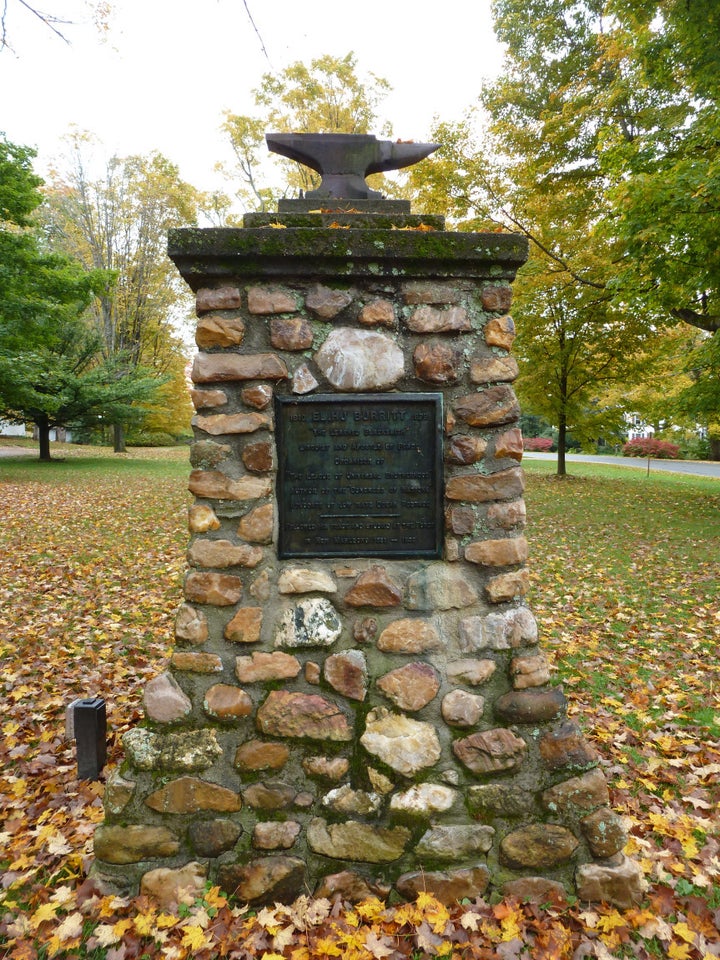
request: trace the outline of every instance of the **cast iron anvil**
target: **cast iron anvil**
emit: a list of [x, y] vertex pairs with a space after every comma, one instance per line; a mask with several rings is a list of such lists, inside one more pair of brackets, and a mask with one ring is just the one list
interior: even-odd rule
[[380, 192], [371, 190], [365, 182], [365, 177], [371, 174], [410, 166], [434, 152], [441, 145], [432, 143], [380, 141], [373, 135], [341, 134], [266, 134], [266, 140], [269, 150], [299, 162], [321, 174], [322, 180], [319, 188], [305, 193], [307, 199], [338, 199], [379, 200], [383, 197]]

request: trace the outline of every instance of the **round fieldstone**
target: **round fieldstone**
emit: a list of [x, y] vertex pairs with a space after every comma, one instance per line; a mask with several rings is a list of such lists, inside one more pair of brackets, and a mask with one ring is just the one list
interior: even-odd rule
[[503, 771], [517, 768], [522, 762], [527, 750], [527, 745], [523, 739], [506, 729], [500, 728], [472, 734], [453, 743], [453, 751], [460, 761], [474, 773], [485, 774]]
[[379, 884], [369, 880], [352, 871], [343, 871], [325, 876], [318, 884], [314, 893], [316, 899], [325, 898], [332, 900], [336, 898], [345, 902], [356, 903], [373, 896], [384, 898], [389, 894], [389, 887], [384, 884]]
[[522, 691], [512, 691], [495, 700], [494, 710], [497, 716], [507, 722], [524, 724], [542, 722], [555, 719], [563, 715], [567, 706], [567, 700], [560, 689], [549, 689], [541, 690], [531, 689]]
[[511, 660], [510, 669], [514, 688], [519, 690], [537, 686], [542, 686], [550, 680], [550, 669], [548, 661], [543, 654], [530, 657], [516, 657]]
[[176, 670], [195, 673], [204, 674], [221, 673], [223, 669], [222, 661], [219, 655], [202, 652], [192, 652], [177, 650], [172, 654], [171, 663]]
[[244, 387], [241, 391], [241, 399], [243, 403], [256, 409], [265, 409], [270, 404], [273, 394], [272, 387], [263, 384], [248, 387]]
[[566, 892], [563, 884], [541, 877], [526, 877], [504, 883], [502, 887], [502, 893], [504, 897], [512, 897], [522, 902], [543, 903], [562, 903], [566, 901]]
[[442, 871], [420, 871], [401, 875], [396, 882], [396, 888], [399, 894], [408, 900], [414, 900], [422, 893], [428, 893], [442, 903], [449, 906], [463, 900], [473, 900], [482, 895], [487, 888], [491, 876], [485, 864], [471, 868]]
[[451, 788], [440, 784], [423, 783], [414, 785], [407, 790], [393, 795], [390, 802], [390, 808], [392, 812], [408, 815], [428, 818], [433, 815], [450, 810], [456, 801], [458, 796], [457, 792]]
[[619, 817], [609, 807], [602, 807], [582, 819], [581, 828], [594, 856], [605, 859], [609, 859], [622, 850], [627, 840], [627, 836]]
[[421, 709], [434, 699], [440, 688], [440, 679], [438, 674], [429, 664], [421, 662], [414, 662], [395, 669], [380, 677], [376, 682], [379, 689], [397, 706], [401, 709], [413, 712]]
[[512, 382], [517, 379], [519, 372], [517, 360], [513, 356], [497, 357], [493, 356], [472, 360], [470, 371], [470, 381], [475, 384], [482, 384], [504, 382]]
[[493, 827], [479, 824], [434, 825], [423, 834], [416, 848], [416, 856], [451, 860], [459, 860], [486, 853], [491, 849], [495, 832]]
[[193, 849], [197, 856], [213, 858], [228, 850], [232, 849], [242, 833], [241, 825], [230, 820], [224, 819], [217, 819], [213, 820], [196, 820], [191, 823], [188, 829], [188, 835]]
[[516, 335], [514, 322], [511, 316], [507, 315], [499, 318], [494, 318], [487, 322], [484, 329], [485, 340], [488, 346], [496, 346], [510, 351]]
[[476, 686], [487, 682], [492, 676], [497, 668], [494, 660], [484, 659], [462, 659], [456, 661], [452, 661], [447, 664], [446, 671], [448, 681], [453, 684], [460, 683]]
[[402, 594], [399, 588], [389, 577], [384, 567], [378, 565], [374, 565], [360, 575], [355, 583], [345, 596], [345, 603], [354, 607], [368, 606], [383, 607], [398, 606], [402, 600]]
[[564, 721], [558, 728], [543, 735], [539, 742], [540, 755], [545, 765], [551, 770], [556, 770], [564, 767], [575, 768], [585, 768], [598, 764], [599, 756], [594, 747], [587, 743], [578, 725], [572, 721]]
[[515, 421], [519, 418], [521, 411], [512, 387], [506, 384], [498, 384], [455, 400], [453, 404], [453, 409], [457, 417], [471, 426], [478, 427], [498, 426]]
[[301, 672], [301, 665], [296, 657], [279, 651], [270, 652], [254, 651], [251, 656], [236, 656], [236, 676], [241, 682], [251, 683], [285, 679], [293, 679]]
[[238, 812], [242, 806], [241, 798], [236, 792], [216, 784], [193, 777], [187, 776], [170, 782], [152, 793], [145, 799], [145, 804], [158, 813], [183, 814], [209, 810], [220, 812]]
[[503, 838], [500, 845], [501, 862], [515, 869], [549, 869], [566, 862], [571, 858], [578, 845], [578, 840], [567, 828], [553, 824], [536, 823], [522, 827]]
[[260, 822], [255, 824], [252, 836], [253, 848], [264, 850], [288, 849], [294, 845], [301, 831], [301, 826], [298, 822], [290, 820], [281, 822]]
[[325, 780], [336, 782], [342, 779], [348, 771], [349, 767], [349, 761], [343, 757], [330, 758], [322, 756], [303, 758], [302, 765], [303, 769], [308, 776], [314, 779]]
[[227, 396], [225, 392], [221, 390], [214, 390], [192, 389], [190, 391], [191, 399], [196, 410], [216, 407], [225, 405], [227, 402]]
[[526, 522], [526, 506], [524, 500], [516, 500], [508, 503], [496, 503], [489, 506], [487, 512], [487, 517], [488, 521], [492, 526], [507, 530], [517, 527], [524, 527]]
[[296, 796], [296, 790], [288, 784], [280, 782], [260, 782], [247, 787], [243, 792], [243, 799], [247, 805], [254, 809], [270, 811], [285, 809], [292, 805]]
[[456, 465], [469, 465], [480, 461], [486, 453], [487, 447], [487, 442], [484, 438], [460, 434], [455, 434], [448, 439], [445, 454], [446, 462]]
[[255, 904], [290, 903], [305, 889], [306, 877], [306, 867], [304, 861], [296, 858], [279, 855], [271, 857], [255, 858], [247, 865], [227, 863], [220, 866], [217, 878], [218, 885], [225, 890], [232, 890], [239, 901]]
[[190, 445], [190, 461], [192, 466], [197, 469], [209, 470], [216, 466], [224, 460], [228, 458], [233, 449], [227, 444], [221, 444], [214, 441], [206, 440], [199, 440]]
[[240, 745], [235, 753], [234, 764], [239, 770], [250, 771], [272, 770], [281, 769], [289, 759], [290, 753], [288, 746], [282, 743], [269, 742], [257, 740], [250, 740]]
[[391, 622], [381, 633], [377, 641], [377, 648], [384, 652], [410, 654], [417, 654], [439, 649], [442, 645], [440, 637], [434, 626], [428, 621], [417, 618], [406, 618]]
[[352, 294], [347, 291], [329, 288], [317, 283], [309, 292], [305, 300], [306, 307], [311, 310], [320, 318], [326, 320], [332, 319], [352, 302]]
[[332, 577], [324, 571], [298, 567], [283, 569], [278, 581], [278, 591], [282, 594], [296, 594], [314, 592], [333, 593], [337, 592], [337, 587]]
[[432, 724], [414, 720], [406, 716], [392, 713], [382, 708], [376, 708], [367, 715], [365, 731], [359, 740], [368, 752], [400, 774], [410, 777], [423, 769], [434, 765], [440, 758], [441, 750], [436, 731]]
[[272, 425], [267, 415], [255, 412], [243, 412], [234, 414], [216, 414], [204, 416], [197, 415], [193, 418], [192, 425], [213, 436], [234, 435], [253, 433], [261, 429], [267, 429]]
[[365, 326], [384, 326], [392, 328], [396, 325], [395, 308], [391, 301], [383, 299], [377, 299], [363, 306], [358, 316], [358, 321]]
[[213, 509], [207, 505], [195, 504], [189, 508], [188, 515], [188, 525], [191, 533], [203, 533], [220, 528], [220, 523]]
[[149, 859], [174, 856], [179, 850], [180, 844], [176, 835], [166, 827], [139, 825], [126, 826], [102, 824], [96, 828], [94, 838], [94, 854], [97, 859], [108, 863], [121, 865], [136, 863]]
[[299, 395], [303, 395], [311, 392], [316, 389], [319, 385], [318, 381], [313, 374], [307, 364], [301, 364], [295, 371], [292, 378], [291, 388], [293, 393]]
[[357, 701], [363, 701], [367, 693], [367, 681], [368, 673], [366, 660], [362, 653], [356, 649], [328, 656], [323, 667], [323, 673], [326, 680], [334, 690], [344, 696]]
[[440, 309], [426, 305], [417, 308], [406, 320], [407, 328], [416, 333], [450, 333], [465, 332], [471, 330], [471, 323], [466, 309], [459, 306], [452, 306], [445, 309]]
[[205, 567], [224, 568], [235, 566], [254, 568], [263, 560], [263, 552], [260, 547], [243, 544], [233, 544], [230, 540], [220, 539], [216, 540], [204, 539], [197, 539], [191, 545], [187, 553], [187, 560], [192, 564]]
[[478, 601], [478, 595], [476, 589], [463, 573], [444, 564], [432, 564], [426, 568], [415, 573], [408, 578], [405, 594], [405, 604], [408, 609], [428, 611], [457, 609], [472, 605]]
[[460, 690], [453, 690], [443, 698], [441, 709], [443, 718], [449, 725], [461, 727], [471, 727], [478, 723], [482, 716], [485, 702], [483, 697]]
[[252, 643], [259, 640], [263, 618], [262, 607], [241, 607], [227, 625], [224, 631], [225, 638], [231, 641], [241, 643]]
[[165, 672], [151, 680], [145, 685], [143, 697], [145, 712], [148, 719], [158, 723], [173, 723], [187, 716], [192, 711], [192, 703], [171, 674]]
[[196, 644], [204, 643], [208, 639], [209, 633], [206, 615], [185, 602], [179, 607], [175, 623], [175, 637]]
[[274, 515], [274, 504], [268, 503], [254, 508], [241, 518], [238, 529], [238, 535], [249, 542], [266, 544], [271, 542], [273, 533]]
[[340, 328], [332, 331], [314, 357], [316, 364], [326, 378], [336, 389], [356, 392], [377, 389], [389, 389], [404, 375], [404, 353], [391, 338], [378, 332], [351, 328]]
[[296, 351], [306, 349], [312, 346], [313, 340], [313, 331], [309, 322], [303, 318], [296, 317], [288, 318], [275, 317], [270, 322], [270, 338], [272, 346], [280, 350]]
[[526, 607], [517, 607], [500, 613], [492, 613], [484, 617], [474, 616], [463, 619], [459, 624], [459, 639], [461, 649], [468, 652], [480, 651], [486, 649], [495, 651], [515, 649], [521, 646], [536, 644], [538, 637], [537, 624], [533, 615]]
[[307, 827], [307, 840], [309, 848], [314, 852], [335, 859], [376, 863], [391, 862], [400, 858], [406, 850], [411, 837], [410, 831], [406, 827], [398, 826], [390, 828], [376, 827], [369, 824], [353, 821], [346, 821], [342, 823], [330, 823], [320, 818], [314, 818]]
[[[201, 498], [238, 501], [252, 500], [269, 496], [273, 490], [270, 480], [263, 478], [244, 476], [234, 480], [219, 471], [207, 470], [193, 470], [190, 475], [188, 489], [197, 497]], [[269, 448], [269, 444], [256, 444], [255, 446], [265, 446]]]
[[270, 691], [266, 700], [257, 711], [256, 723], [260, 731], [271, 736], [301, 738], [324, 741], [350, 741], [353, 737], [353, 731], [347, 717], [336, 703], [316, 694], [308, 694], [278, 690]]
[[246, 692], [237, 687], [226, 684], [215, 684], [207, 690], [203, 704], [204, 709], [210, 716], [223, 721], [229, 721], [243, 718], [251, 714], [253, 707], [252, 701]]
[[354, 790], [348, 783], [327, 793], [322, 800], [323, 806], [337, 813], [367, 816], [378, 812], [382, 803], [380, 796], [361, 790]]
[[201, 894], [207, 878], [207, 866], [196, 862], [191, 862], [178, 869], [158, 868], [147, 872], [142, 876], [140, 884], [140, 894], [151, 898], [156, 901], [162, 910], [169, 910], [176, 909], [180, 903], [189, 904], [193, 903]]
[[414, 367], [416, 376], [421, 380], [425, 382], [438, 385], [454, 383], [458, 379], [462, 357], [461, 351], [447, 344], [437, 343], [433, 344], [421, 343], [415, 349], [413, 356]]
[[[268, 442], [263, 441], [246, 445], [243, 449], [241, 456], [244, 466], [250, 471], [254, 473], [264, 473], [269, 471], [273, 468], [272, 444]], [[258, 493], [257, 496], [264, 496], [264, 493]]]
[[647, 889], [647, 883], [644, 878], [640, 866], [628, 858], [623, 856], [618, 864], [600, 864], [586, 863], [578, 867], [575, 876], [576, 888], [579, 899], [592, 902], [606, 902], [624, 911], [641, 902]]
[[553, 813], [570, 814], [588, 813], [598, 807], [607, 805], [609, 798], [609, 793], [605, 776], [601, 769], [596, 768], [580, 776], [571, 778], [543, 791], [542, 800], [544, 806]]
[[296, 311], [298, 307], [295, 297], [290, 293], [279, 288], [254, 286], [248, 289], [247, 300], [248, 312], [257, 315], [266, 315], [282, 313], [291, 313]]
[[447, 481], [445, 494], [448, 499], [452, 500], [472, 502], [484, 502], [498, 500], [507, 500], [521, 496], [524, 489], [524, 479], [522, 471], [518, 466], [489, 475], [473, 474], [452, 477]]
[[184, 586], [185, 598], [191, 602], [219, 606], [228, 606], [236, 603], [241, 599], [243, 588], [243, 583], [241, 579], [233, 575], [191, 570], [186, 576]]
[[301, 601], [293, 608], [286, 610], [279, 622], [274, 641], [275, 647], [301, 648], [330, 646], [337, 640], [342, 631], [342, 623], [333, 605], [326, 598], [310, 598]]

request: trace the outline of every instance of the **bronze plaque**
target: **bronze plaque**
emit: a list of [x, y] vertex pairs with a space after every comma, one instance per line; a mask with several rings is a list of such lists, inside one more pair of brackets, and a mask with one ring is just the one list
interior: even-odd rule
[[344, 395], [275, 398], [278, 459], [279, 553], [280, 558], [307, 557], [441, 557], [442, 540], [442, 396], [438, 394]]

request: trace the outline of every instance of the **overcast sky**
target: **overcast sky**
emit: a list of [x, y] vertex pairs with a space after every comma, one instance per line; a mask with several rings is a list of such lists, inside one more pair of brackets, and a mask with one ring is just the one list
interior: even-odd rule
[[225, 108], [237, 113], [252, 112], [251, 90], [259, 84], [263, 73], [324, 54], [343, 56], [354, 50], [361, 75], [372, 72], [387, 79], [394, 89], [381, 108], [382, 117], [390, 121], [397, 138], [427, 140], [433, 116], [457, 120], [476, 99], [483, 79], [497, 74], [502, 54], [492, 32], [489, 0], [445, 0], [425, 4], [403, 0], [245, 0], [267, 52], [267, 59], [242, 0], [111, 0], [110, 30], [103, 34], [90, 22], [85, 0], [36, 0], [42, 9], [61, 13], [76, 23], [62, 28], [70, 45], [57, 38], [15, 0], [8, 0], [7, 32], [14, 49], [0, 52], [0, 130], [12, 141], [37, 147], [39, 173], [62, 151], [62, 138], [73, 124], [100, 137], [108, 156], [159, 151], [179, 165], [182, 176], [202, 190], [220, 186], [212, 170], [217, 161], [231, 159], [219, 128]]

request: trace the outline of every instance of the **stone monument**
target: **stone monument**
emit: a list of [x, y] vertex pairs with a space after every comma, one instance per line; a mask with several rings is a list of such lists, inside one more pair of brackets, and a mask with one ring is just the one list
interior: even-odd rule
[[95, 833], [95, 873], [118, 888], [149, 888], [152, 877], [210, 879], [245, 902], [288, 900], [303, 892], [354, 899], [369, 895], [412, 898], [425, 889], [444, 901], [494, 894], [545, 899], [566, 892], [627, 906], [643, 892], [638, 868], [621, 853], [625, 839], [594, 750], [565, 715], [565, 698], [553, 685], [529, 606], [519, 411], [512, 384], [517, 376], [510, 285], [527, 255], [525, 240], [510, 233], [449, 233], [442, 217], [412, 215], [408, 202], [383, 200], [363, 184], [366, 173], [406, 165], [432, 153], [434, 144], [382, 144], [371, 137], [271, 135], [269, 147], [313, 166], [323, 176], [321, 186], [303, 199], [281, 201], [278, 214], [246, 214], [243, 229], [178, 230], [170, 235], [169, 254], [196, 295], [198, 353], [192, 369], [195, 441], [191, 450], [188, 568], [170, 667], [145, 688], [146, 724], [125, 735], [126, 762], [106, 786], [106, 820]]

